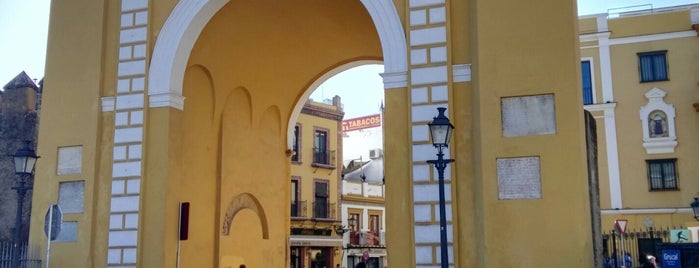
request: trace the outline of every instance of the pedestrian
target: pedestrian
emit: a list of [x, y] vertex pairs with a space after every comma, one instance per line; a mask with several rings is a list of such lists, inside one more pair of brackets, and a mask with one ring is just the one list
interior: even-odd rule
[[656, 258], [655, 257], [651, 255], [647, 255], [647, 261], [644, 265], [643, 268], [657, 268], [658, 266], [656, 262]]

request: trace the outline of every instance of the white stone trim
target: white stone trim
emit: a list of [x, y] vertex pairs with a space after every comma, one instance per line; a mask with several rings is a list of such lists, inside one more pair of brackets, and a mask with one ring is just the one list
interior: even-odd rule
[[614, 208], [622, 208], [623, 206], [621, 187], [618, 146], [616, 126], [615, 115], [615, 109], [605, 109], [604, 111], [605, 121], [604, 119], [605, 127], [605, 135], [608, 163], [609, 182], [611, 207]]
[[427, 164], [416, 164], [414, 163], [412, 167], [412, 171], [413, 179], [414, 182], [426, 182], [430, 180], [430, 166]]
[[619, 161], [617, 139], [616, 133], [615, 112], [616, 103], [610, 103], [597, 104], [589, 105], [585, 105], [583, 109], [590, 111], [601, 111], [605, 112], [601, 119], [604, 119], [605, 139], [607, 144], [606, 153], [608, 159], [607, 163], [608, 167], [610, 195], [610, 204], [611, 208], [618, 209], [623, 207], [621, 189]]
[[426, 87], [415, 87], [411, 89], [411, 103], [414, 104], [423, 104], [428, 103], [428, 91]]
[[689, 31], [684, 31], [678, 32], [666, 33], [647, 35], [619, 38], [614, 38], [609, 41], [610, 45], [617, 45], [634, 43], [647, 42], [680, 38], [686, 38], [691, 37], [696, 38], [697, 34], [696, 31], [691, 30]]
[[140, 28], [136, 28], [124, 29], [120, 31], [120, 41], [122, 44], [129, 43], [142, 42], [146, 41], [147, 37], [147, 28], [145, 27], [138, 27]]
[[148, 0], [122, 0], [122, 8], [121, 6], [122, 11], [130, 11], [135, 10], [144, 9], [148, 8]]
[[[648, 154], [674, 153], [674, 150], [678, 143], [677, 141], [675, 125], [675, 107], [671, 104], [665, 103], [664, 98], [666, 96], [666, 92], [659, 88], [654, 87], [645, 94], [646, 98], [648, 99], [648, 103], [640, 109], [639, 114], [642, 125], [643, 141], [643, 145]], [[662, 111], [666, 116], [668, 127], [668, 137], [664, 137], [650, 138], [649, 123], [648, 116], [655, 111]]]
[[431, 87], [431, 98], [430, 98], [432, 102], [447, 102], [449, 97], [448, 94], [448, 89], [447, 85], [435, 85]]
[[443, 6], [439, 6], [441, 7], [431, 8], [429, 10], [429, 23], [432, 24], [441, 23], [446, 22], [446, 8]]
[[607, 209], [601, 210], [601, 215], [622, 215], [645, 214], [677, 214], [675, 213], [691, 214], [693, 213], [691, 208], [659, 208], [655, 209], [649, 208], [647, 209]]
[[[186, 1], [179, 1], [170, 15], [167, 19], [156, 40], [149, 72], [149, 95], [160, 95], [169, 93], [175, 95], [182, 95], [182, 86], [186, 64], [193, 46], [202, 30], [214, 14], [226, 4], [229, 0], [190, 0]], [[400, 19], [392, 0], [361, 0], [372, 18], [380, 39], [384, 55], [384, 68], [386, 73], [398, 73], [407, 71], [407, 54], [406, 39]]]
[[597, 22], [597, 26], [598, 32], [606, 32], [609, 30], [608, 27], [608, 15], [606, 14], [597, 14], [596, 16]]
[[141, 161], [136, 161], [134, 162], [119, 162], [113, 164], [112, 175], [113, 178], [131, 177], [135, 177], [140, 175], [141, 167]]
[[184, 103], [185, 97], [181, 95], [172, 93], [163, 93], [161, 94], [150, 94], [149, 99], [149, 107], [153, 108], [164, 107], [171, 107], [180, 110], [184, 110]]
[[411, 65], [415, 65], [426, 64], [428, 63], [427, 58], [427, 49], [425, 48], [419, 48], [417, 49], [411, 49], [410, 52], [410, 59]]
[[434, 104], [430, 105], [413, 105], [411, 108], [411, 118], [413, 123], [426, 122], [431, 122], [436, 115], [437, 117], [437, 108], [445, 106], [445, 104]]
[[410, 0], [409, 3], [410, 8], [412, 8], [428, 6], [444, 4], [444, 0]]
[[432, 206], [428, 204], [417, 204], [413, 206], [414, 221], [417, 222], [431, 222], [432, 220]]
[[467, 82], [471, 81], [472, 77], [471, 76], [471, 64], [459, 64], [457, 65], [453, 65], [452, 68], [453, 82]]
[[119, 212], [139, 212], [139, 196], [117, 196], [111, 198], [110, 209], [112, 213]]
[[133, 109], [142, 109], [144, 106], [144, 94], [140, 93], [137, 94], [119, 95], [116, 98], [116, 109], [118, 110]]
[[423, 28], [410, 31], [410, 46], [416, 46], [432, 44], [440, 44], [446, 42], [446, 29], [445, 25], [440, 27]]
[[397, 72], [391, 73], [385, 72], [380, 74], [380, 75], [383, 79], [384, 85], [384, 89], [404, 88], [407, 87], [407, 72]]
[[447, 65], [442, 65], [444, 66], [439, 66], [419, 68], [413, 68], [411, 71], [411, 85], [420, 85], [436, 83], [443, 83], [447, 82], [448, 77], [447, 72]]
[[422, 9], [418, 10], [414, 10], [410, 11], [410, 26], [419, 26], [426, 25], [427, 23], [427, 14], [426, 10]]
[[445, 46], [440, 46], [438, 47], [432, 47], [428, 50], [430, 50], [430, 63], [443, 63], [447, 61], [447, 47]]
[[116, 73], [120, 76], [143, 75], [145, 72], [146, 64], [145, 60], [135, 60], [137, 61], [132, 61], [120, 62], [118, 65], [118, 73]]
[[113, 112], [115, 111], [116, 97], [110, 97], [112, 96], [108, 97], [103, 97], [101, 98], [101, 102], [102, 112]]
[[699, 7], [694, 7], [690, 9], [690, 16], [692, 24], [699, 24]]
[[609, 38], [609, 33], [601, 36], [599, 40], [599, 63], [601, 76], [602, 94], [602, 102], [606, 103], [609, 102], [614, 102], [613, 85], [612, 72], [610, 51]]
[[115, 129], [114, 142], [116, 143], [120, 143], [141, 142], [143, 139], [142, 135], [143, 133], [143, 128], [141, 127], [135, 127], [131, 128], [123, 128]]
[[579, 36], [581, 42], [588, 42], [597, 41], [606, 37], [609, 39], [609, 45], [618, 45], [636, 43], [644, 42], [648, 42], [681, 38], [696, 37], [697, 35], [696, 31], [690, 30], [688, 31], [684, 31], [646, 35], [628, 37], [614, 38], [609, 38], [611, 32], [603, 32], [588, 34], [584, 34]]
[[591, 112], [598, 111], [614, 110], [616, 106], [616, 103], [612, 102], [610, 103], [606, 103], [596, 104], [586, 105], [585, 104], [584, 109]]

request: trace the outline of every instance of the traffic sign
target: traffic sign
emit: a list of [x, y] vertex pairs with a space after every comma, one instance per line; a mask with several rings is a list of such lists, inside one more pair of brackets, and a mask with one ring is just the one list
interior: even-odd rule
[[625, 235], [627, 225], [628, 221], [625, 219], [617, 219], [615, 222], [615, 228], [621, 235]]
[[52, 204], [49, 208], [46, 214], [45, 219], [45, 223], [44, 230], [48, 238], [50, 233], [50, 242], [56, 239], [61, 229], [62, 221], [62, 212], [58, 204]]

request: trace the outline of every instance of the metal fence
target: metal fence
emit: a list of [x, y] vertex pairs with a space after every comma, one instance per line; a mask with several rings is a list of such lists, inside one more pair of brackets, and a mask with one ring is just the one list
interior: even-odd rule
[[19, 255], [19, 267], [12, 267], [11, 259], [12, 257], [13, 242], [4, 242], [0, 241], [0, 268], [41, 268], [40, 252], [40, 248], [36, 246], [29, 246], [25, 244], [21, 244], [18, 248], [20, 252]]
[[613, 230], [603, 232], [603, 253], [605, 258], [604, 263], [606, 268], [629, 268], [642, 267], [646, 260], [646, 255], [651, 255], [658, 257], [659, 248], [658, 244], [671, 242], [670, 230], [677, 229], [684, 229], [680, 226], [678, 227], [672, 227], [650, 228], [643, 230], [627, 230], [623, 236]]

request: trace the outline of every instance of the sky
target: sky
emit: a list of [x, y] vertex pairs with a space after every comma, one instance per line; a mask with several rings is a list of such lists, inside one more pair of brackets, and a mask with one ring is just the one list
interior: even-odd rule
[[[4, 85], [23, 70], [31, 77], [40, 80], [44, 74], [44, 68], [50, 0], [0, 0], [0, 85]], [[644, 5], [655, 8], [685, 4], [699, 3], [699, 0], [579, 0], [578, 7], [580, 15], [600, 13], [605, 13], [614, 8]]]

